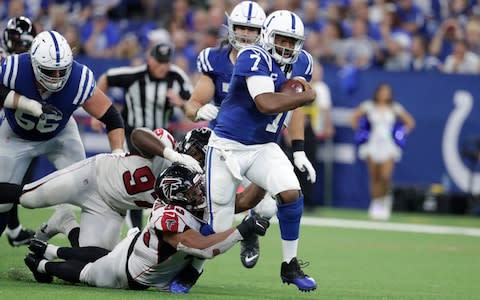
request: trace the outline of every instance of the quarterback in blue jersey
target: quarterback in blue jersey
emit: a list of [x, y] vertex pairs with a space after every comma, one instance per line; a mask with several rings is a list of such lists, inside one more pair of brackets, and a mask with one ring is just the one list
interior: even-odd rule
[[[304, 35], [303, 23], [297, 15], [289, 11], [282, 10], [274, 12], [267, 17], [262, 28], [262, 46], [249, 46], [242, 48], [237, 57], [227, 95], [221, 105], [217, 118], [217, 123], [209, 143], [206, 168], [209, 214], [209, 220], [215, 231], [221, 231], [232, 224], [235, 210], [235, 191], [244, 176], [253, 183], [276, 196], [282, 243], [283, 260], [281, 268], [282, 282], [295, 284], [301, 291], [311, 291], [317, 287], [314, 279], [303, 273], [296, 257], [298, 244], [300, 223], [303, 207], [303, 196], [292, 165], [277, 143], [283, 126], [288, 124], [292, 110], [313, 102], [316, 96], [307, 81], [311, 76], [312, 61], [310, 55], [302, 50]], [[289, 78], [298, 77], [304, 86], [305, 91], [295, 94], [279, 93], [282, 84]]]
[[[33, 41], [29, 53], [8, 56], [2, 63], [0, 73], [0, 104], [4, 109], [6, 118], [0, 127], [0, 143], [4, 146], [0, 147], [0, 181], [1, 185], [0, 193], [17, 192], [8, 188], [8, 184], [12, 183], [12, 189], [21, 182], [28, 166], [33, 158], [44, 154], [58, 170], [85, 158], [85, 152], [78, 129], [72, 115], [77, 108], [82, 107], [92, 116], [107, 124], [108, 138], [113, 152], [123, 152], [124, 134], [122, 118], [113, 106], [109, 98], [96, 88], [93, 72], [89, 68], [74, 61], [72, 51], [65, 38], [56, 31], [44, 31], [37, 35]], [[12, 205], [0, 205], [0, 212], [7, 211]]]
[[[218, 113], [218, 109], [226, 96], [229, 88], [234, 66], [238, 53], [243, 47], [255, 44], [259, 44], [261, 28], [265, 19], [265, 14], [262, 8], [257, 3], [250, 1], [243, 1], [236, 5], [228, 17], [228, 41], [222, 43], [219, 48], [207, 48], [201, 51], [197, 59], [197, 67], [201, 75], [191, 97], [185, 106], [185, 111], [188, 117], [193, 120], [208, 120], [210, 128], [214, 128], [216, 123], [215, 119]], [[235, 212], [245, 211], [255, 206], [254, 212], [266, 217], [271, 217], [275, 214], [277, 209], [275, 201], [270, 194], [265, 195], [265, 191], [254, 184], [247, 188], [251, 189], [253, 197], [248, 196], [236, 202]], [[240, 256], [242, 264], [248, 268], [254, 267], [259, 257], [259, 244], [257, 236], [253, 235], [248, 239], [241, 241], [241, 249]], [[302, 109], [296, 109], [292, 115], [292, 120], [288, 127], [289, 138], [296, 142], [301, 143], [304, 138], [304, 119]], [[302, 171], [307, 171], [311, 181], [315, 181], [315, 170], [307, 158], [303, 149], [296, 149], [295, 156], [295, 165]], [[301, 58], [307, 67], [304, 71], [295, 67], [298, 74], [309, 80], [311, 76], [311, 68], [312, 60], [310, 55], [305, 52]], [[243, 185], [248, 184], [248, 180], [244, 180]], [[230, 46], [224, 46], [228, 42]]]

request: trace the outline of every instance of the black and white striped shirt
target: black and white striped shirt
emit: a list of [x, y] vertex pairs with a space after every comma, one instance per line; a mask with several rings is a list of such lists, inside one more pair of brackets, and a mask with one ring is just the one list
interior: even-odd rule
[[120, 87], [125, 89], [125, 106], [122, 112], [122, 116], [126, 124], [126, 129], [127, 137], [133, 128], [142, 127], [146, 127], [151, 129], [160, 128], [167, 128], [172, 116], [173, 111], [173, 107], [169, 102], [167, 98], [167, 92], [170, 88], [177, 92], [182, 99], [187, 100], [189, 99], [193, 88], [190, 80], [184, 71], [174, 64], [170, 64], [170, 69], [164, 79], [157, 79], [150, 76], [147, 65], [145, 64], [134, 67], [122, 67], [109, 69], [106, 74], [109, 87]]

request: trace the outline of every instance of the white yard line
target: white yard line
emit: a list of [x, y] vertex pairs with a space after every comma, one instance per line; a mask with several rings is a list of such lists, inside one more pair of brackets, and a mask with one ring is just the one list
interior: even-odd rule
[[[342, 228], [354, 229], [373, 230], [385, 231], [408, 232], [434, 234], [443, 234], [460, 235], [480, 237], [480, 228], [447, 226], [439, 225], [426, 225], [418, 224], [398, 223], [374, 221], [350, 220], [334, 218], [306, 217], [302, 217], [302, 225], [310, 226]], [[273, 223], [278, 223], [278, 219], [275, 217], [270, 221]], [[243, 219], [243, 215], [238, 215], [235, 217], [239, 220]]]

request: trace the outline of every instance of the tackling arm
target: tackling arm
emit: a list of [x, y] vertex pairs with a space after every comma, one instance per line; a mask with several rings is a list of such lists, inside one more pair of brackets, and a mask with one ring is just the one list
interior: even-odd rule
[[238, 242], [243, 239], [239, 231], [234, 228], [232, 228], [226, 231], [205, 236], [196, 231], [191, 229], [181, 233], [164, 233], [164, 240], [174, 247], [179, 251], [182, 251], [201, 258], [210, 259], [220, 254], [225, 252]]

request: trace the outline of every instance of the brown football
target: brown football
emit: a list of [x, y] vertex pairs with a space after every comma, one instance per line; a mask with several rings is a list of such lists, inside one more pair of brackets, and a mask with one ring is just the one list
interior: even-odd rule
[[281, 92], [290, 94], [293, 93], [299, 93], [304, 91], [304, 87], [300, 80], [296, 79], [288, 79], [282, 84], [280, 90]]

